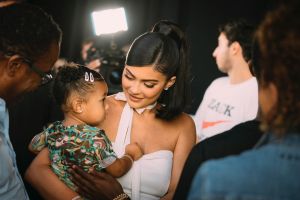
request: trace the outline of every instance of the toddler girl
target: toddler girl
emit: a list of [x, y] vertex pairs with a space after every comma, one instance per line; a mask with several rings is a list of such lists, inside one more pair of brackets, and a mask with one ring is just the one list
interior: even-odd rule
[[93, 169], [100, 171], [104, 170], [108, 173], [115, 177], [119, 177], [125, 174], [131, 168], [133, 161], [139, 159], [142, 155], [141, 149], [136, 143], [127, 145], [124, 156], [119, 159], [116, 155], [112, 148], [112, 144], [103, 131], [95, 126], [99, 125], [105, 118], [107, 106], [105, 100], [108, 88], [102, 76], [97, 72], [86, 67], [73, 64], [67, 64], [60, 68], [53, 83], [52, 91], [56, 101], [61, 107], [64, 113], [64, 120], [55, 122], [48, 126], [49, 127], [33, 138], [29, 146], [30, 150], [36, 153], [40, 152], [44, 147], [48, 147], [51, 163], [51, 168], [60, 179], [72, 189], [75, 191], [76, 187], [71, 180], [68, 170], [73, 165], [79, 166], [86, 171], [90, 171]]

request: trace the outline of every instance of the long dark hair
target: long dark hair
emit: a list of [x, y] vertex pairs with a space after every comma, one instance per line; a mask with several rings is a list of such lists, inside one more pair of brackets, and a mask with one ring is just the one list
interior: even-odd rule
[[187, 57], [188, 51], [187, 42], [184, 33], [176, 23], [164, 20], [155, 24], [150, 32], [145, 33], [134, 40], [127, 55], [126, 61], [126, 65], [133, 66], [137, 66], [154, 65], [155, 70], [165, 75], [168, 81], [171, 77], [176, 76], [176, 83], [166, 91], [163, 91], [158, 101], [161, 106], [157, 111], [156, 116], [161, 119], [170, 120], [182, 113], [188, 102], [190, 95], [189, 79], [188, 78], [189, 73], [188, 56]]

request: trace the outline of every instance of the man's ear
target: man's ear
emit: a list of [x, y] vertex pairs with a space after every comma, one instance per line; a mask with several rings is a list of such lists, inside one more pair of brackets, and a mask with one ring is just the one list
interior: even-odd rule
[[174, 76], [170, 78], [166, 84], [165, 88], [163, 89], [168, 90], [168, 88], [169, 88], [174, 85], [174, 84], [176, 81], [176, 76]]
[[21, 67], [24, 62], [23, 58], [18, 55], [15, 55], [11, 56], [8, 60], [6, 70], [8, 75], [10, 76], [14, 76], [19, 73], [22, 68], [23, 67]]
[[231, 51], [233, 55], [235, 55], [240, 52], [241, 52], [242, 49], [239, 43], [237, 42], [233, 42], [230, 46]]

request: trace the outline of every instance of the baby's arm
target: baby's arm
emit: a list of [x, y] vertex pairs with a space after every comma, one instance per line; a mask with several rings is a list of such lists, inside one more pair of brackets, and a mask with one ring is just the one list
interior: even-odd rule
[[105, 168], [106, 172], [117, 178], [122, 176], [128, 172], [132, 166], [133, 162], [141, 157], [142, 157], [143, 153], [140, 147], [137, 143], [132, 143], [134, 144], [128, 144], [125, 148], [125, 154], [120, 158], [115, 160], [112, 164]]
[[33, 138], [28, 146], [29, 151], [33, 152], [33, 153], [37, 154], [45, 147], [46, 143], [46, 135], [45, 131], [42, 132], [34, 136], [34, 138]]

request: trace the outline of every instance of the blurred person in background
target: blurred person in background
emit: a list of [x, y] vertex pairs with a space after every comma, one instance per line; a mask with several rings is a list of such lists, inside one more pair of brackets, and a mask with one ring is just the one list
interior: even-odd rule
[[300, 199], [300, 170], [300, 80], [300, 33], [299, 29], [300, 25], [300, 3], [296, 1], [289, 4], [284, 4], [273, 10], [268, 13], [260, 25], [256, 33], [256, 42], [254, 52], [253, 63], [259, 86], [259, 100], [261, 111], [262, 129], [266, 132], [264, 136], [253, 150], [249, 150], [238, 156], [232, 156], [218, 160], [212, 160], [205, 163], [199, 168], [193, 181], [188, 200], [213, 199], [282, 199], [295, 200]]

